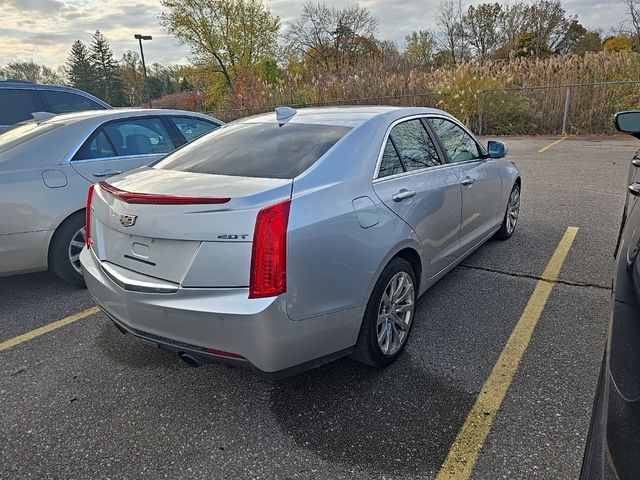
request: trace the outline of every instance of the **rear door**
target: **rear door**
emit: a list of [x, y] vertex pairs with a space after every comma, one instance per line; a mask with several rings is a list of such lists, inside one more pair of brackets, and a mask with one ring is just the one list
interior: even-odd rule
[[162, 157], [176, 148], [175, 142], [158, 115], [145, 117], [134, 117], [105, 123], [93, 132], [76, 153], [72, 159], [71, 164], [76, 171], [90, 182], [95, 182], [150, 163]]
[[385, 140], [385, 146], [380, 158], [377, 177], [374, 181], [374, 190], [386, 206], [411, 226], [421, 241], [430, 278], [454, 262], [459, 246], [459, 234], [461, 207], [460, 183], [455, 167], [446, 163], [426, 129], [420, 118], [413, 118], [394, 124]]
[[501, 195], [502, 183], [498, 161], [486, 157], [475, 139], [459, 124], [449, 119], [435, 116], [428, 119], [428, 123], [439, 139], [450, 163], [455, 166], [461, 183], [462, 199], [462, 209], [460, 233], [460, 248], [465, 251], [474, 246], [488, 235], [500, 224], [506, 205], [501, 205]]

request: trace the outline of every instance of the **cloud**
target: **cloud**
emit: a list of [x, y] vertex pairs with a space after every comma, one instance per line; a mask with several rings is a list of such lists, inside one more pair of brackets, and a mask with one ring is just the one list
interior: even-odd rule
[[12, 7], [21, 11], [31, 13], [35, 12], [48, 13], [64, 10], [67, 6], [63, 1], [59, 0], [5, 0], [5, 5]]
[[[19, 59], [33, 58], [36, 62], [56, 66], [65, 62], [72, 43], [77, 38], [88, 44], [95, 30], [100, 30], [108, 40], [117, 58], [127, 50], [138, 50], [138, 44], [133, 38], [134, 33], [153, 35], [153, 40], [144, 43], [145, 55], [149, 63], [184, 63], [189, 57], [189, 46], [180, 45], [174, 38], [165, 34], [159, 22], [159, 18], [162, 8], [158, 0], [0, 0], [2, 11], [0, 18], [0, 65]], [[393, 40], [402, 45], [407, 34], [414, 30], [436, 28], [435, 17], [440, 0], [360, 0], [379, 20], [379, 38]], [[606, 32], [618, 26], [627, 16], [621, 0], [565, 0], [564, 7], [568, 14], [577, 15], [582, 23], [589, 28], [601, 28]], [[264, 0], [274, 14], [280, 16], [283, 26], [301, 13], [304, 2], [297, 0]], [[342, 8], [346, 2], [337, 0], [326, 0], [328, 4]], [[475, 0], [462, 3], [467, 5], [481, 3], [494, 0]]]

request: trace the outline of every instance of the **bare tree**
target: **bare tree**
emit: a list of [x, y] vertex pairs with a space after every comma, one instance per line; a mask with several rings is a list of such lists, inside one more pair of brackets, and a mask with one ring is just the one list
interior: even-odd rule
[[463, 23], [467, 39], [470, 45], [475, 52], [477, 58], [482, 62], [501, 45], [504, 37], [500, 27], [500, 23], [503, 12], [499, 3], [487, 3], [474, 6], [469, 6], [466, 13], [463, 18]]
[[500, 29], [502, 33], [505, 44], [514, 47], [518, 39], [527, 29], [527, 5], [521, 2], [517, 2], [510, 5], [506, 3], [502, 8], [502, 13], [500, 17]]
[[460, 0], [443, 0], [440, 5], [436, 21], [441, 30], [439, 41], [443, 49], [450, 56], [451, 64], [456, 65], [464, 61], [467, 55], [467, 42], [465, 36], [463, 21], [462, 5]]
[[64, 74], [60, 69], [56, 72], [51, 68], [44, 65], [37, 64], [32, 60], [18, 61], [9, 63], [4, 68], [0, 68], [0, 75], [9, 79], [20, 80], [38, 83], [46, 83], [59, 84], [64, 83]]
[[302, 14], [288, 26], [285, 32], [285, 39], [290, 46], [299, 52], [303, 59], [320, 65], [332, 71], [337, 72], [345, 65], [356, 63], [362, 58], [378, 51], [375, 35], [377, 33], [378, 21], [366, 7], [355, 4], [339, 9], [320, 3], [306, 2]]
[[570, 23], [574, 18], [567, 17], [563, 8], [561, 0], [538, 0], [527, 6], [526, 5], [527, 23], [527, 30], [532, 34], [533, 40], [532, 50], [535, 56], [540, 57], [555, 51], [562, 42], [567, 34]]
[[413, 63], [428, 66], [432, 64], [432, 58], [435, 51], [436, 43], [435, 38], [432, 32], [428, 30], [421, 30], [413, 32], [405, 37], [406, 45], [404, 55], [407, 60]]
[[632, 35], [634, 43], [636, 50], [640, 52], [640, 0], [624, 0], [625, 5], [630, 19], [632, 30]]

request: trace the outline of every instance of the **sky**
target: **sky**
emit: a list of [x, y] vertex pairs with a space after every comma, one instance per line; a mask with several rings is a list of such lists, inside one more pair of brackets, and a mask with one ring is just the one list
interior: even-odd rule
[[[127, 49], [138, 50], [137, 41], [132, 37], [136, 32], [153, 36], [153, 40], [144, 43], [145, 58], [148, 64], [156, 62], [164, 64], [185, 63], [189, 57], [189, 48], [180, 44], [173, 38], [164, 33], [158, 18], [162, 10], [159, 0], [0, 0], [0, 65], [13, 61], [30, 59], [55, 68], [65, 62], [72, 43], [78, 39], [88, 44], [97, 28], [106, 36], [118, 60]], [[401, 48], [404, 43], [404, 37], [413, 31], [427, 28], [436, 30], [435, 17], [440, 0], [360, 0], [360, 4], [367, 6], [379, 20], [379, 38], [396, 41]], [[580, 22], [588, 28], [598, 28], [606, 32], [617, 27], [627, 18], [623, 0], [565, 0], [563, 4], [568, 15], [577, 15]], [[283, 25], [295, 18], [302, 10], [303, 1], [289, 0], [264, 0], [274, 14], [279, 16]], [[324, 0], [329, 5], [344, 6], [345, 2], [333, 0]], [[463, 5], [482, 3], [490, 0], [463, 1]]]

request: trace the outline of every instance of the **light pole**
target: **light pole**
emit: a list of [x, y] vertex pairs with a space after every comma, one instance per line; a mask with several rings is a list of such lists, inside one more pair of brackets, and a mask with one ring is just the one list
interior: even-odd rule
[[149, 92], [145, 60], [143, 50], [142, 44], [142, 40], [152, 40], [152, 36], [148, 35], [134, 34], [134, 38], [138, 40], [139, 42], [141, 56], [143, 68], [145, 86], [149, 108], [152, 108], [151, 100]]

